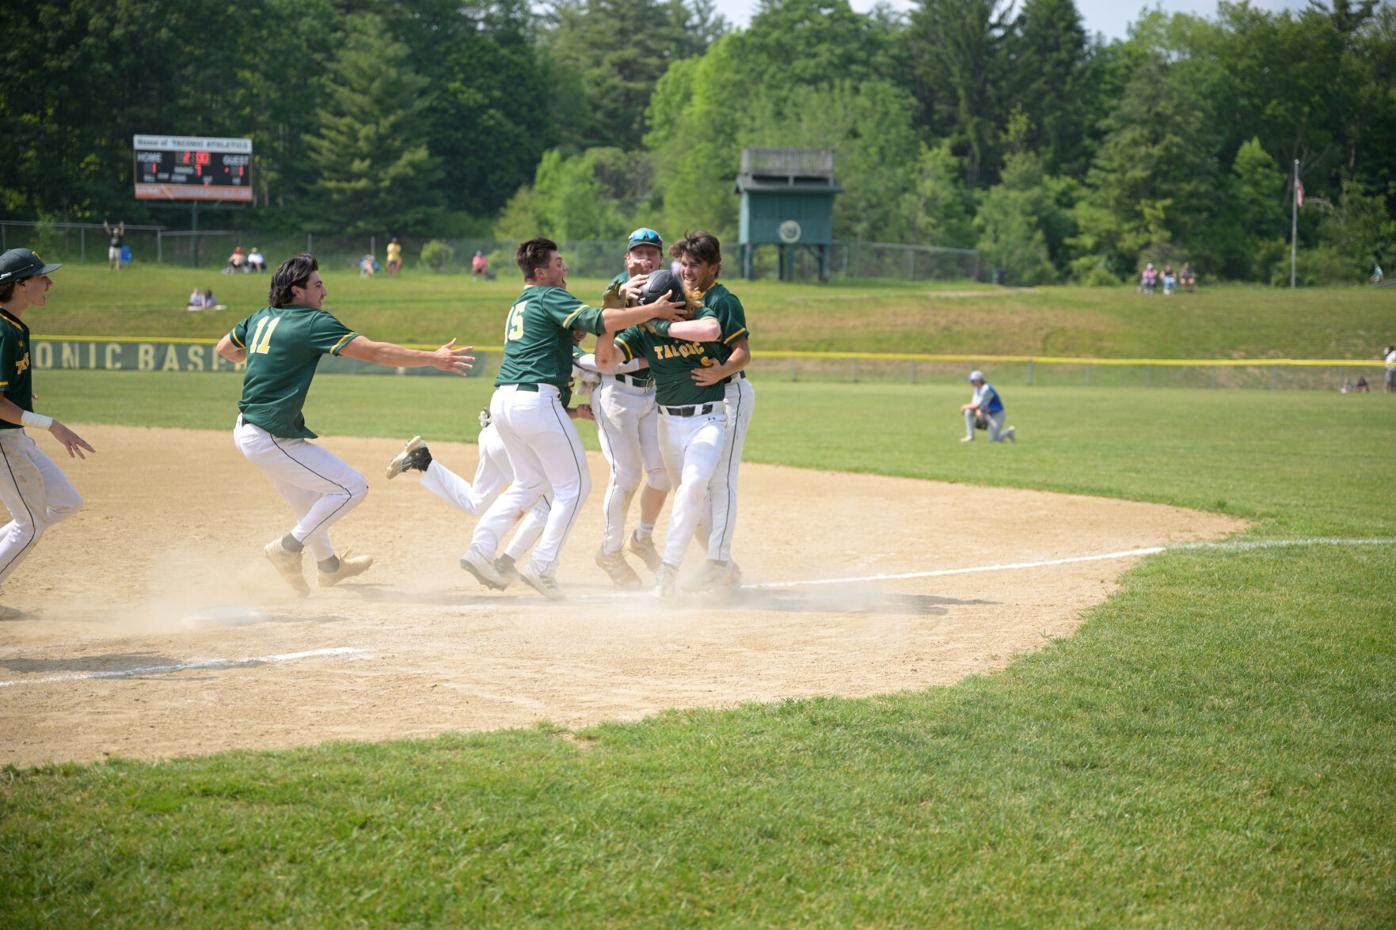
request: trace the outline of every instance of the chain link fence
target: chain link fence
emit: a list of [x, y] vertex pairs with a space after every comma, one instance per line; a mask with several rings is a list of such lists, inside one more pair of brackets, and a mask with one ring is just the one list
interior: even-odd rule
[[[335, 235], [276, 233], [225, 229], [183, 230], [159, 226], [127, 225], [125, 239], [133, 264], [152, 263], [182, 267], [222, 268], [235, 247], [261, 250], [272, 268], [297, 252], [312, 251], [325, 269], [355, 270], [367, 256], [381, 269], [390, 235]], [[891, 243], [840, 241], [831, 246], [830, 273], [834, 279], [951, 280], [981, 280], [986, 271], [977, 251]], [[73, 263], [106, 263], [108, 240], [102, 224], [0, 220], [0, 243], [5, 249], [23, 245], [34, 248], [51, 260]], [[469, 273], [476, 252], [485, 255], [491, 273], [514, 274], [513, 253], [517, 243], [488, 238], [424, 239], [402, 236], [405, 265], [451, 274]], [[623, 240], [566, 240], [559, 244], [575, 277], [609, 278], [622, 269]], [[778, 278], [776, 248], [758, 249], [753, 271], [757, 278]], [[818, 273], [816, 256], [808, 248], [796, 251], [797, 277], [816, 281]], [[434, 257], [423, 254], [428, 242], [437, 242]]]

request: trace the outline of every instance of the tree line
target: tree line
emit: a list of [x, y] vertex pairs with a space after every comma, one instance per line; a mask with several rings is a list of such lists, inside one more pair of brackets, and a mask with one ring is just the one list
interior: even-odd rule
[[436, 236], [620, 238], [632, 227], [705, 228], [735, 239], [738, 203], [731, 186], [744, 146], [831, 147], [843, 192], [835, 201], [838, 238], [979, 248], [1008, 283], [1130, 279], [1145, 260], [1191, 262], [1204, 276], [1287, 283], [1291, 165], [1300, 161], [1305, 197], [1300, 223], [1301, 279], [1356, 281], [1389, 256], [1396, 237], [1396, 7], [1376, 0], [1313, 0], [1305, 11], [1269, 12], [1223, 1], [1215, 18], [1149, 11], [1121, 42], [1087, 34], [1074, 0], [920, 0], [908, 15], [881, 8], [858, 14], [843, 0], [763, 0], [747, 29], [731, 29], [708, 0], [555, 0], [543, 9], [519, 0], [188, 0], [177, 5], [146, 0], [39, 1], [6, 11], [7, 32], [25, 39], [5, 44], [0, 112], [8, 143], [0, 153], [0, 210], [11, 218], [183, 222], [171, 209], [131, 200], [134, 133], [247, 136], [254, 140], [256, 209], [220, 215], [220, 226]]

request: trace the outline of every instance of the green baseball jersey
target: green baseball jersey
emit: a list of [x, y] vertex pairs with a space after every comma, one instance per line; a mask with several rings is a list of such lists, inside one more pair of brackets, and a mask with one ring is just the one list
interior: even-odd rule
[[235, 345], [246, 350], [246, 368], [242, 395], [238, 405], [244, 419], [279, 437], [316, 439], [316, 434], [306, 427], [302, 409], [320, 358], [325, 353], [336, 355], [357, 335], [327, 311], [299, 306], [263, 308], [238, 323], [229, 335]]
[[[23, 410], [33, 412], [32, 387], [32, 373], [29, 351], [29, 328], [18, 318], [12, 315], [4, 308], [0, 306], [0, 386], [4, 397]], [[0, 420], [0, 429], [19, 429], [22, 425]]]
[[551, 384], [565, 392], [571, 376], [574, 343], [572, 332], [575, 328], [598, 334], [604, 329], [602, 308], [589, 306], [562, 288], [532, 285], [525, 288], [509, 310], [504, 339], [504, 354], [495, 385], [518, 384]]
[[721, 326], [718, 355], [719, 362], [725, 363], [731, 357], [733, 344], [743, 338], [749, 338], [744, 309], [739, 299], [720, 283], [716, 283], [701, 296], [704, 307], [712, 309]]
[[[695, 343], [660, 335], [644, 325], [628, 327], [615, 337], [615, 343], [625, 361], [642, 356], [646, 358], [655, 381], [658, 404], [665, 406], [684, 406], [724, 400], [725, 388], [722, 382], [707, 387], [696, 384], [691, 377], [691, 372], [699, 368], [721, 364], [718, 354], [723, 348], [719, 342]], [[712, 308], [705, 306], [695, 314], [694, 319], [717, 317]]]

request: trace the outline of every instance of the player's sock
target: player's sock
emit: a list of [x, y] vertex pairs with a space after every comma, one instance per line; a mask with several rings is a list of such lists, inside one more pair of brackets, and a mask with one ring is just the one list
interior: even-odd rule
[[646, 540], [651, 538], [654, 530], [654, 524], [648, 524], [640, 522], [635, 531], [635, 537], [641, 540]]
[[338, 572], [340, 568], [340, 561], [337, 555], [331, 555], [330, 557], [317, 563], [319, 571], [331, 574]]
[[281, 540], [281, 546], [287, 551], [293, 553], [300, 553], [305, 546], [290, 533], [287, 533]]

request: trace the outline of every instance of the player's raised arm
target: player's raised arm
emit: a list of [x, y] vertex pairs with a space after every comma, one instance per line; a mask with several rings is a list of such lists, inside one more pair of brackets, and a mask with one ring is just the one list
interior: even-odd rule
[[391, 367], [430, 367], [464, 376], [472, 369], [475, 357], [468, 354], [474, 348], [470, 346], [456, 348], [454, 339], [432, 351], [415, 350], [387, 342], [377, 342], [358, 335], [340, 349], [340, 354], [352, 358]]

